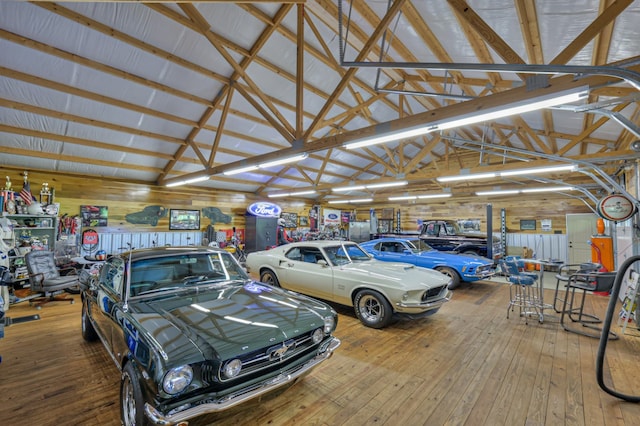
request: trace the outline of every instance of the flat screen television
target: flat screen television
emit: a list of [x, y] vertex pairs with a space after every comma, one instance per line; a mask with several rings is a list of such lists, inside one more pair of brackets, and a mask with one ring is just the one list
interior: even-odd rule
[[192, 210], [174, 209], [170, 209], [169, 222], [169, 230], [200, 230], [200, 210]]

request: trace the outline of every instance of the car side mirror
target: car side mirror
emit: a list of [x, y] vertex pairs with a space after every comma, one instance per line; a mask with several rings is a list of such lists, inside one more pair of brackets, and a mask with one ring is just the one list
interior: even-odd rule
[[406, 255], [412, 254], [411, 250], [407, 249], [404, 249], [403, 252]]
[[327, 261], [323, 259], [318, 259], [316, 263], [322, 266], [328, 266], [328, 265]]

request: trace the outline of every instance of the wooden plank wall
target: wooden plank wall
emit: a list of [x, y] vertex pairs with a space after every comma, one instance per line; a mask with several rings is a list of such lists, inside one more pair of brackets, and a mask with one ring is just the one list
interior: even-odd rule
[[[29, 181], [34, 194], [39, 194], [42, 183], [47, 182], [55, 191], [55, 201], [60, 203], [60, 214], [79, 215], [81, 205], [108, 206], [108, 227], [101, 228], [99, 232], [168, 232], [168, 215], [160, 219], [157, 226], [129, 224], [125, 219], [125, 215], [141, 211], [146, 206], [162, 206], [168, 209], [201, 209], [205, 207], [216, 207], [233, 218], [230, 224], [214, 223], [216, 230], [244, 228], [246, 207], [255, 201], [267, 201], [267, 198], [252, 194], [188, 187], [165, 188], [144, 183], [125, 183], [106, 178], [102, 179], [64, 174], [55, 174], [29, 171]], [[493, 230], [500, 231], [500, 209], [506, 210], [508, 232], [539, 233], [540, 219], [551, 219], [553, 228], [549, 233], [565, 233], [566, 213], [588, 213], [593, 212], [582, 201], [571, 198], [538, 194], [534, 197], [511, 197], [491, 201], [493, 213]], [[487, 203], [472, 199], [459, 199], [453, 197], [444, 201], [432, 201], [421, 203], [408, 202], [381, 204], [374, 206], [378, 215], [385, 209], [393, 209], [394, 224], [399, 210], [403, 231], [415, 231], [417, 221], [431, 218], [480, 219], [481, 230], [486, 231]], [[315, 201], [302, 199], [292, 200], [276, 199], [283, 211], [296, 213], [300, 216], [307, 216]], [[354, 214], [357, 220], [369, 220], [369, 206], [343, 206], [327, 205], [328, 208], [346, 210]], [[15, 192], [22, 188], [22, 169], [0, 168], [0, 176], [10, 176]], [[519, 231], [520, 219], [534, 219], [538, 221], [538, 231]], [[209, 219], [202, 217], [201, 224], [203, 231], [210, 223]]]

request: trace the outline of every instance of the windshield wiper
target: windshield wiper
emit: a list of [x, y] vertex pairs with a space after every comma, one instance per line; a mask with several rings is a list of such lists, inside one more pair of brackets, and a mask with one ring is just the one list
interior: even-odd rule
[[226, 277], [225, 276], [218, 273], [211, 273], [213, 274], [208, 274], [188, 276], [182, 278], [182, 283], [186, 284], [190, 284], [195, 283], [202, 281], [210, 281], [215, 279], [218, 280], [222, 279], [226, 279]]
[[161, 287], [148, 290], [139, 293], [135, 296], [148, 295], [146, 294], [158, 293], [162, 292], [175, 290], [184, 289], [184, 287], [178, 286], [171, 286], [169, 287]]

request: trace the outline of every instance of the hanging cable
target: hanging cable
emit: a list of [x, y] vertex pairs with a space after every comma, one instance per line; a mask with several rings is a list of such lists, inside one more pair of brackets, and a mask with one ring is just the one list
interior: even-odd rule
[[598, 385], [607, 393], [611, 395], [629, 402], [640, 403], [640, 396], [630, 395], [626, 395], [608, 387], [604, 382], [604, 360], [609, 333], [616, 308], [616, 304], [619, 296], [622, 282], [628, 271], [635, 262], [640, 261], [640, 256], [636, 255], [629, 258], [618, 269], [610, 296], [608, 307], [605, 315], [599, 344], [597, 353], [596, 368], [596, 373]]

